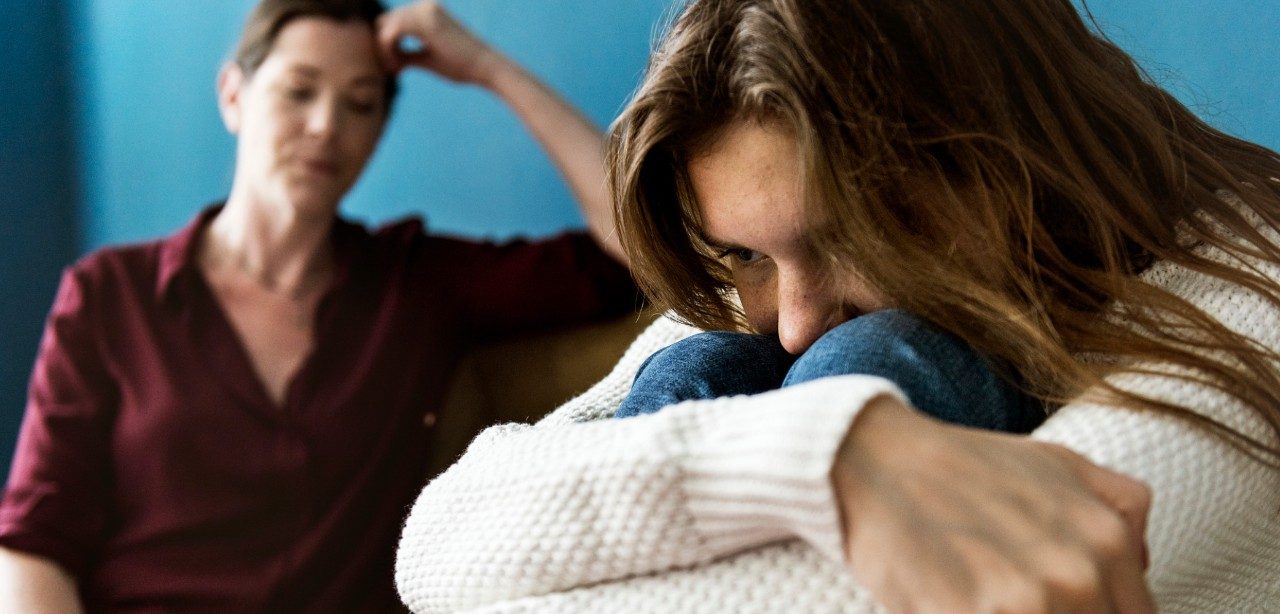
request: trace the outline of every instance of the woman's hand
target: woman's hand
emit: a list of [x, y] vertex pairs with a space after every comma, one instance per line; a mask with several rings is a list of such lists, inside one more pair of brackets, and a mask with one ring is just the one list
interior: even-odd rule
[[857, 579], [893, 612], [1099, 612], [1148, 613], [1156, 611], [1145, 578], [1144, 532], [1151, 492], [1141, 483], [1097, 466], [1065, 448], [1024, 438], [943, 424], [886, 397], [866, 408], [840, 448], [832, 474], [845, 528], [846, 551]]
[[[407, 66], [416, 66], [430, 71], [452, 81], [487, 86], [492, 82], [494, 74], [504, 62], [504, 57], [463, 27], [434, 0], [422, 0], [389, 12], [379, 19], [377, 35], [380, 53], [386, 67], [396, 73]], [[402, 39], [414, 38], [421, 49], [406, 50], [401, 47]]]

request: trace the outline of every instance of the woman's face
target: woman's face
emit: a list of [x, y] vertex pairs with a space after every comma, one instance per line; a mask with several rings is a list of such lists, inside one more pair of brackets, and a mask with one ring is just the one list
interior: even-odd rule
[[249, 79], [234, 65], [225, 68], [219, 82], [220, 104], [228, 129], [238, 136], [236, 178], [256, 201], [286, 205], [301, 213], [332, 215], [343, 195], [354, 184], [374, 150], [385, 122], [385, 72], [379, 62], [371, 26], [361, 22], [339, 22], [323, 18], [303, 17], [289, 22], [280, 32], [270, 53]]
[[797, 143], [786, 131], [772, 125], [745, 122], [732, 125], [713, 146], [690, 161], [689, 171], [706, 235], [730, 269], [748, 320], [759, 333], [776, 334], [787, 352], [800, 354], [829, 329], [859, 315], [885, 307], [882, 297], [856, 274], [836, 272], [814, 247], [810, 225], [804, 214], [802, 176]]

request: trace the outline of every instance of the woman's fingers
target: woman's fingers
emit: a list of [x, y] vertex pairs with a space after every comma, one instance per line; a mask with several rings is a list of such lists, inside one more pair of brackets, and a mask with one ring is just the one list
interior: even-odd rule
[[447, 25], [453, 22], [435, 0], [423, 0], [388, 12], [379, 18], [376, 32], [379, 50], [384, 62], [389, 70], [398, 71], [409, 65], [416, 65], [427, 67], [428, 41], [439, 36], [438, 32], [443, 24]]
[[1145, 565], [1139, 565], [1140, 561], [1123, 561], [1111, 571], [1110, 597], [1116, 606], [1116, 611], [1122, 614], [1155, 614], [1156, 606], [1145, 577]]
[[406, 62], [400, 57], [399, 48], [399, 41], [404, 35], [403, 15], [398, 10], [383, 15], [378, 19], [376, 35], [378, 52], [384, 66], [391, 73], [399, 72], [404, 66]]
[[1104, 554], [1109, 564], [1106, 574], [1111, 601], [1119, 613], [1145, 614], [1155, 612], [1155, 604], [1145, 578], [1145, 571], [1149, 565], [1145, 540], [1146, 525], [1152, 498], [1150, 489], [1144, 484], [1127, 476], [1093, 464], [1080, 456], [1063, 448], [1058, 448], [1067, 454], [1082, 481], [1104, 505], [1107, 514], [1118, 517], [1119, 523], [1094, 522], [1094, 549]]
[[434, 0], [421, 0], [386, 13], [379, 21], [377, 36], [380, 55], [389, 70], [398, 71], [410, 65], [429, 70], [444, 78], [458, 82], [481, 83], [485, 81], [485, 72], [494, 62], [488, 61], [493, 54], [486, 44], [469, 32]]
[[1147, 519], [1152, 500], [1151, 490], [1141, 482], [1124, 475], [1093, 464], [1079, 455], [1059, 446], [1054, 446], [1071, 459], [1081, 479], [1104, 503], [1117, 512], [1124, 518], [1135, 541], [1144, 569], [1147, 565], [1145, 541]]

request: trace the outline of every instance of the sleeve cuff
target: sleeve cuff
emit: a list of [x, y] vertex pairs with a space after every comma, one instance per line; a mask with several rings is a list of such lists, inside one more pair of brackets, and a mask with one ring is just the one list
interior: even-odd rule
[[695, 526], [713, 549], [730, 552], [790, 538], [800, 538], [833, 560], [844, 561], [842, 526], [830, 474], [836, 452], [862, 408], [875, 398], [887, 394], [905, 402], [905, 396], [892, 381], [874, 376], [848, 375], [821, 379], [758, 395], [689, 402], [668, 409], [688, 423], [687, 453], [681, 458], [684, 491]]
[[85, 565], [85, 555], [66, 543], [32, 530], [10, 524], [0, 525], [0, 547], [1, 547], [46, 559], [62, 568], [65, 572], [74, 577], [78, 577], [83, 573]]

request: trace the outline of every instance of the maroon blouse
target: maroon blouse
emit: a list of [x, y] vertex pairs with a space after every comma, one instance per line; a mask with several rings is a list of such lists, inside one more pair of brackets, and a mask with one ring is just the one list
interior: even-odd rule
[[570, 234], [546, 241], [496, 245], [426, 235], [416, 219], [370, 231], [340, 220], [332, 231], [338, 268], [333, 286], [318, 306], [315, 349], [293, 380], [283, 407], [272, 403], [195, 262], [197, 238], [218, 209], [209, 209], [183, 231], [163, 241], [99, 251], [65, 271], [33, 372], [26, 412], [0, 513], [0, 545], [50, 558], [77, 576], [85, 605], [92, 610], [164, 610], [356, 612], [400, 610], [393, 584], [393, 554], [404, 514], [423, 484], [430, 435], [423, 416], [438, 409], [460, 353], [475, 339], [575, 322], [635, 308], [636, 294], [628, 275], [584, 235]]

